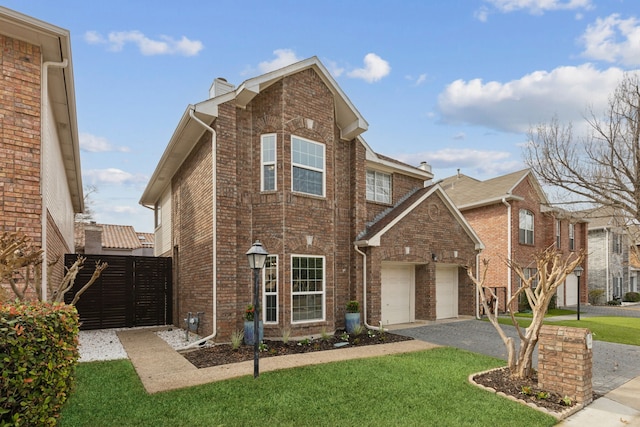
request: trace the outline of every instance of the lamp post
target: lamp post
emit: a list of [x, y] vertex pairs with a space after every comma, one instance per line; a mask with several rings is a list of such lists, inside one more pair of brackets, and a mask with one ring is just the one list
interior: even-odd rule
[[268, 253], [260, 242], [261, 241], [257, 240], [255, 242], [246, 254], [248, 258], [249, 266], [253, 271], [254, 287], [254, 326], [253, 330], [254, 356], [254, 378], [259, 377], [259, 294], [260, 272], [265, 264]]
[[584, 270], [579, 264], [573, 271], [577, 278], [577, 320], [580, 320], [580, 294], [581, 296], [580, 289], [580, 278]]

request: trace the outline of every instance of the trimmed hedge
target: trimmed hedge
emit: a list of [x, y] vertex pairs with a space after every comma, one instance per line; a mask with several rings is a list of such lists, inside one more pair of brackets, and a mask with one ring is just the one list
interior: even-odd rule
[[636, 292], [627, 292], [624, 296], [623, 301], [628, 302], [640, 302], [640, 293]]
[[63, 405], [71, 393], [75, 378], [75, 367], [79, 359], [78, 342], [79, 318], [75, 307], [70, 305], [35, 302], [17, 302], [13, 303], [0, 303], [0, 426], [55, 426]]

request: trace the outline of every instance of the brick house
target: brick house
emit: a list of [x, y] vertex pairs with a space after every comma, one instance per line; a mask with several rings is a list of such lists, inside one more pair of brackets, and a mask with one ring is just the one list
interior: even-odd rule
[[[506, 303], [520, 286], [519, 279], [505, 264], [503, 260], [511, 260], [525, 268], [528, 274], [535, 274], [536, 270], [534, 255], [552, 245], [565, 254], [588, 247], [587, 234], [587, 223], [579, 217], [570, 215], [567, 211], [550, 208], [547, 198], [538, 181], [531, 170], [527, 169], [483, 181], [478, 180], [460, 173], [442, 180], [441, 185], [480, 237], [486, 248], [480, 258], [491, 260], [487, 278], [488, 286], [496, 289], [500, 310], [506, 310]], [[578, 280], [574, 274], [570, 274], [563, 285], [557, 290], [557, 306], [569, 306], [577, 304]], [[586, 283], [589, 277], [586, 259], [583, 265], [584, 271], [581, 276], [580, 297], [581, 303], [586, 303], [588, 294]], [[514, 303], [512, 310], [517, 310], [518, 306]]]
[[[44, 251], [44, 260], [52, 261], [74, 250], [74, 215], [84, 210], [76, 113], [74, 84], [69, 31], [0, 6], [0, 42], [2, 49], [0, 60], [1, 81], [0, 86], [0, 232], [22, 230]], [[54, 283], [63, 278], [63, 262], [58, 262], [50, 273]], [[47, 263], [44, 262], [42, 278], [47, 278]], [[43, 295], [46, 299], [46, 280], [42, 279]]]
[[252, 301], [252, 276], [245, 254], [255, 240], [260, 240], [270, 254], [262, 279], [262, 314], [266, 336], [281, 337], [283, 328], [290, 328], [295, 337], [343, 327], [346, 302], [354, 299], [361, 302], [364, 321], [372, 326], [438, 317], [436, 294], [446, 301], [446, 317], [472, 313], [474, 293], [462, 267], [473, 262], [483, 245], [440, 186], [429, 184], [433, 176], [426, 164], [416, 168], [373, 152], [361, 136], [369, 126], [318, 59], [314, 57], [249, 80], [236, 87], [221, 79], [214, 80], [208, 100], [187, 107], [139, 203], [155, 209], [156, 256], [173, 256], [174, 286], [174, 319], [183, 319], [187, 312], [204, 312], [203, 324], [205, 332], [227, 340], [234, 330], [242, 329], [244, 307]]
[[588, 222], [588, 237], [590, 253], [590, 272], [588, 284], [590, 291], [599, 289], [603, 291], [597, 302], [601, 303], [622, 298], [626, 292], [637, 291], [637, 270], [638, 266], [632, 245], [633, 240], [632, 235], [636, 233], [637, 227], [628, 228], [626, 219], [616, 214], [611, 207], [600, 207], [579, 212]]

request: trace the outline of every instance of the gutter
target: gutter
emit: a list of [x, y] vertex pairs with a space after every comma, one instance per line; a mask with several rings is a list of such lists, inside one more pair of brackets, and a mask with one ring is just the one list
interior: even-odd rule
[[207, 341], [214, 338], [217, 334], [217, 244], [217, 196], [216, 198], [217, 188], [216, 182], [217, 174], [217, 134], [215, 130], [200, 119], [195, 114], [195, 107], [192, 106], [189, 110], [189, 115], [194, 121], [202, 126], [212, 134], [212, 222], [213, 226], [212, 241], [212, 271], [213, 275], [212, 282], [212, 319], [213, 333], [182, 348], [187, 349], [198, 347]]
[[[508, 235], [507, 239], [508, 243], [508, 251], [507, 258], [510, 263], [512, 260], [512, 208], [510, 204], [505, 200], [507, 199], [503, 197], [501, 201], [507, 208], [508, 225], [507, 230]], [[507, 307], [506, 304], [511, 300], [512, 292], [512, 274], [509, 268], [509, 271], [507, 279], [507, 301], [505, 302], [505, 308], [510, 310], [510, 307]], [[499, 301], [497, 301], [498, 305], [499, 308]]]
[[[44, 175], [44, 163], [46, 160], [44, 155], [45, 151], [44, 137], [43, 133], [47, 126], [49, 111], [48, 76], [49, 67], [66, 68], [69, 63], [67, 57], [63, 61], [57, 62], [47, 61], [43, 63], [41, 75], [42, 75], [41, 94], [42, 106], [40, 134], [41, 155], [40, 164], [40, 180]], [[42, 263], [41, 284], [41, 297], [42, 301], [47, 301], [47, 282], [48, 272], [47, 249], [47, 195], [43, 193], [43, 188], [41, 183], [40, 188], [40, 193], [42, 205], [41, 220], [41, 245], [43, 261]]]
[[360, 254], [363, 258], [363, 305], [364, 309], [363, 316], [363, 322], [366, 328], [380, 331], [384, 331], [381, 320], [380, 325], [381, 326], [377, 327], [372, 326], [367, 323], [367, 286], [366, 269], [367, 265], [366, 260], [366, 253], [362, 252], [358, 247], [357, 241], [354, 245], [355, 251]]

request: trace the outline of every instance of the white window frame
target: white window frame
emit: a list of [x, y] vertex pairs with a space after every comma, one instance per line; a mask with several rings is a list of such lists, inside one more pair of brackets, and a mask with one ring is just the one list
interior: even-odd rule
[[556, 247], [557, 249], [561, 249], [561, 220], [557, 219], [556, 222]]
[[[535, 217], [532, 211], [525, 209], [521, 209], [519, 212], [519, 244], [534, 245], [535, 243]], [[531, 218], [531, 229], [525, 228], [527, 227], [526, 220], [527, 216]], [[524, 229], [524, 237], [523, 239], [522, 232]], [[530, 234], [530, 238], [530, 242], [528, 238]]]
[[569, 223], [569, 250], [574, 251], [575, 249], [575, 224], [573, 223]]
[[[326, 320], [326, 258], [323, 256], [299, 254], [292, 254], [290, 259], [291, 265], [291, 311], [291, 324], [298, 324], [322, 322]], [[299, 292], [294, 291], [294, 275], [295, 277], [294, 262], [294, 258], [305, 258], [322, 259], [322, 291], [309, 291]], [[321, 295], [322, 301], [322, 314], [321, 318], [306, 319], [300, 320], [295, 320], [295, 311], [294, 300], [295, 296], [301, 296], [303, 295]]]
[[[366, 170], [366, 199], [370, 201], [391, 204], [392, 196], [392, 178], [391, 174], [373, 170]], [[371, 190], [369, 181], [371, 175], [373, 182]], [[384, 184], [388, 184], [387, 189], [382, 185], [377, 184]], [[387, 190], [386, 194], [380, 190]]]
[[[266, 264], [262, 271], [263, 294], [262, 303], [262, 312], [263, 322], [266, 324], [279, 324], [279, 282], [278, 255], [268, 255]], [[275, 321], [267, 321], [267, 296], [275, 296], [275, 308], [276, 312]], [[268, 291], [267, 286], [268, 280], [273, 280], [275, 283], [275, 291]], [[276, 260], [272, 270], [270, 269], [269, 264], [270, 259]], [[274, 277], [267, 276], [270, 272]]]
[[[277, 191], [277, 135], [273, 133], [261, 135], [261, 145], [260, 149], [261, 161], [260, 173], [261, 181], [261, 191]], [[266, 188], [265, 175], [265, 167], [273, 167], [274, 173], [274, 177], [273, 188]], [[273, 144], [273, 160], [265, 160], [265, 147], [267, 143]]]
[[[291, 187], [292, 191], [298, 194], [305, 194], [318, 197], [326, 197], [326, 149], [325, 145], [308, 139], [293, 135], [291, 135]], [[322, 189], [321, 194], [312, 193], [294, 189], [294, 168], [298, 168], [321, 173], [322, 179], [322, 184], [321, 182]], [[315, 166], [305, 165], [304, 163], [294, 162], [294, 141], [296, 139], [302, 142], [316, 146], [321, 147], [322, 153], [322, 169]]]

